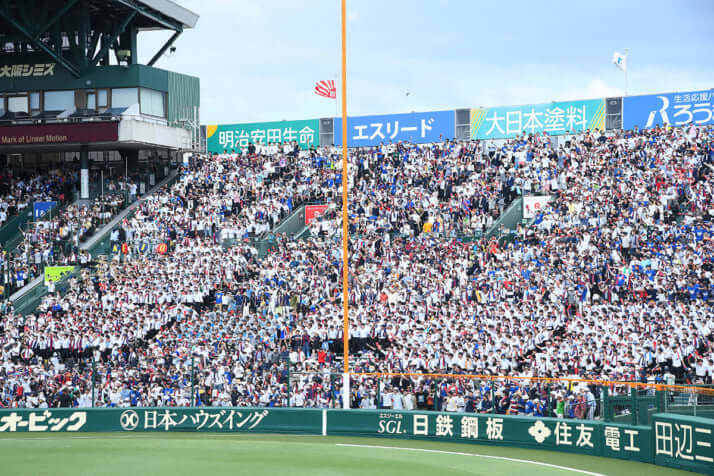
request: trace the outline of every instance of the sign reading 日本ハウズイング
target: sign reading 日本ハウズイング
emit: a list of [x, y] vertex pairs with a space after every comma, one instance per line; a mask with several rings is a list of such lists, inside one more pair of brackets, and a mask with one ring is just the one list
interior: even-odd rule
[[[347, 122], [347, 146], [352, 147], [360, 147], [399, 142], [422, 143], [439, 142], [454, 137], [455, 118], [453, 111], [440, 111], [383, 115], [348, 117]], [[335, 118], [334, 125], [334, 145], [342, 145], [342, 118]]]
[[690, 92], [637, 96], [631, 96], [623, 98], [623, 129], [630, 130], [635, 127], [648, 128], [665, 125], [680, 126], [690, 124], [705, 125], [714, 124], [714, 90], [703, 90]]
[[[266, 428], [266, 417], [271, 416], [267, 429], [288, 430], [291, 424], [308, 431], [319, 429], [319, 411], [309, 412], [302, 415], [295, 415], [283, 412], [272, 412], [266, 409], [194, 408], [118, 408], [116, 409], [88, 409], [81, 411], [74, 411], [70, 409], [42, 409], [5, 412], [0, 412], [0, 432], [40, 432], [79, 431], [187, 431], [255, 431]], [[310, 428], [304, 422], [310, 419], [315, 420], [315, 429]]]
[[319, 120], [306, 120], [271, 122], [222, 125], [210, 125], [206, 127], [207, 145], [207, 152], [212, 153], [221, 153], [226, 150], [229, 152], [233, 150], [241, 152], [251, 144], [261, 144], [297, 142], [302, 150], [310, 147], [319, 145]]
[[605, 122], [605, 101], [601, 99], [591, 100], [569, 101], [544, 104], [483, 108], [471, 109], [471, 138], [476, 139], [499, 139], [512, 138], [522, 134], [545, 133], [552, 135], [560, 135], [588, 130], [604, 130]]

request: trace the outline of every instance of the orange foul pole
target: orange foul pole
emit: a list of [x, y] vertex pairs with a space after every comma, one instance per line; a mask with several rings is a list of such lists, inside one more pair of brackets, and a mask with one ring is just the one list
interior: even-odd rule
[[342, 100], [342, 219], [343, 231], [342, 236], [343, 258], [343, 353], [344, 360], [343, 377], [343, 408], [350, 408], [349, 357], [349, 326], [348, 303], [348, 268], [349, 264], [348, 257], [348, 183], [347, 136], [347, 114], [346, 75], [346, 0], [341, 0], [341, 60], [342, 82], [341, 92]]

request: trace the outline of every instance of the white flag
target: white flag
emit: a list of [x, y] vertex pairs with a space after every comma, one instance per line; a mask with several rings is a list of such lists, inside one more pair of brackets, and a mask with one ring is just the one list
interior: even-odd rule
[[614, 52], [612, 62], [615, 65], [624, 72], [626, 72], [627, 66], [627, 55], [619, 53], [620, 52]]

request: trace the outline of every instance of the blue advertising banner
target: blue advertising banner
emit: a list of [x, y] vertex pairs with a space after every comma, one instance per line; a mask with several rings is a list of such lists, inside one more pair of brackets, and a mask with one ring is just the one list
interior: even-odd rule
[[34, 209], [33, 213], [34, 219], [39, 219], [43, 217], [47, 213], [55, 206], [56, 206], [57, 202], [53, 201], [47, 201], [43, 202], [34, 202]]
[[471, 138], [476, 139], [499, 139], [512, 138], [522, 134], [540, 133], [545, 132], [551, 135], [559, 135], [590, 130], [604, 130], [605, 122], [605, 99], [556, 102], [543, 104], [499, 107], [471, 109]]
[[623, 97], [623, 129], [630, 130], [636, 126], [640, 128], [649, 128], [668, 124], [672, 126], [680, 126], [692, 123], [699, 125], [705, 125], [714, 124], [714, 90], [660, 94], [653, 95]]
[[[414, 143], [422, 143], [437, 142], [453, 138], [455, 126], [454, 111], [436, 111], [430, 112], [351, 117], [347, 119], [348, 124], [347, 131], [348, 137], [347, 146], [352, 147], [362, 147], [404, 141]], [[342, 145], [342, 118], [335, 118], [334, 125], [334, 145]]]

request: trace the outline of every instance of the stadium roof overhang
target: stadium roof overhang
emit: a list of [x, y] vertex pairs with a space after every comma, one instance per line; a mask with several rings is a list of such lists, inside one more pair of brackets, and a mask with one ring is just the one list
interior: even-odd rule
[[119, 62], [121, 52], [128, 52], [128, 63], [136, 64], [136, 35], [138, 31], [155, 30], [166, 30], [175, 32], [147, 64], [153, 65], [185, 29], [193, 28], [198, 20], [198, 15], [169, 0], [67, 0], [61, 3], [50, 0], [0, 0], [0, 47], [3, 53], [19, 54], [41, 52], [78, 77], [87, 69], [99, 65], [109, 65], [109, 52], [113, 50]]
[[160, 121], [151, 120], [138, 116], [128, 116], [118, 114], [84, 120], [72, 118], [39, 124], [0, 124], [0, 154], [78, 151], [83, 145], [94, 151], [113, 150], [168, 149], [170, 150], [185, 149], [191, 148], [191, 132], [185, 128], [171, 127]]

